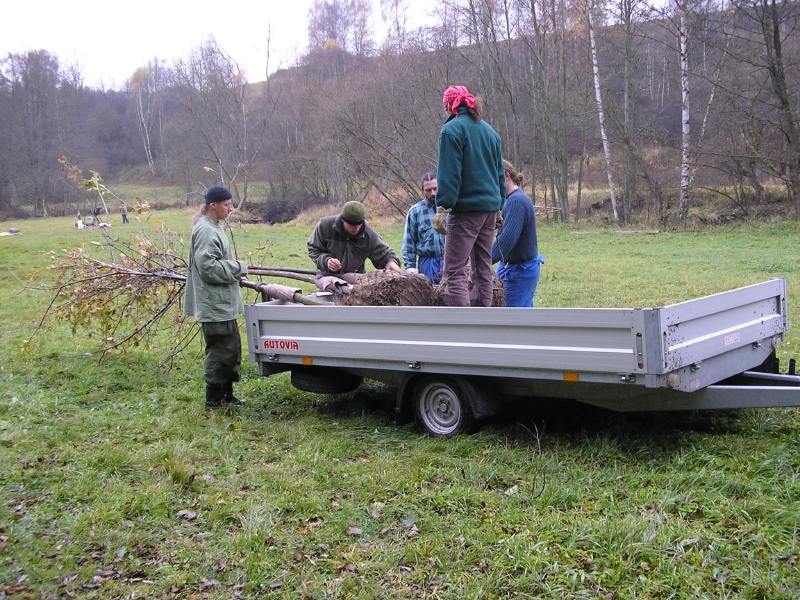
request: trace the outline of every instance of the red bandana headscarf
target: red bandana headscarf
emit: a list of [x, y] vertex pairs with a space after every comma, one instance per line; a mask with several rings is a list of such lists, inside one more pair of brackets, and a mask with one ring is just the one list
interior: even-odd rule
[[475, 107], [475, 97], [469, 92], [465, 86], [451, 86], [444, 92], [443, 101], [443, 106], [446, 110], [449, 106], [453, 114], [458, 114], [457, 108], [463, 103], [468, 107], [474, 109]]

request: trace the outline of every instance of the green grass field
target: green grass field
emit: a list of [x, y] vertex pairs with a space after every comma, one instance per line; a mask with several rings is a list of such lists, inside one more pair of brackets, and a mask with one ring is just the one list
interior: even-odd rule
[[[0, 598], [800, 598], [800, 418], [797, 408], [691, 413], [617, 414], [579, 405], [521, 407], [484, 424], [477, 434], [445, 440], [426, 437], [413, 425], [396, 426], [393, 421], [394, 389], [371, 382], [344, 396], [319, 396], [293, 390], [285, 375], [259, 378], [254, 364], [245, 364], [238, 392], [249, 402], [233, 415], [203, 411], [202, 350], [197, 340], [166, 373], [159, 365], [170, 340], [152, 350], [113, 354], [98, 362], [95, 342], [59, 324], [33, 335], [50, 295], [23, 287], [26, 273], [49, 262], [49, 252], [99, 241], [99, 231], [73, 229], [72, 218], [5, 222], [23, 233], [0, 238], [0, 521]], [[589, 307], [660, 306], [780, 276], [789, 278], [789, 321], [800, 316], [800, 282], [797, 247], [800, 223], [788, 222], [642, 235], [616, 235], [605, 230], [579, 236], [577, 226], [540, 224], [540, 251], [547, 258], [536, 299], [538, 306]], [[304, 249], [309, 227], [234, 227], [238, 255], [266, 265], [312, 268]], [[190, 212], [177, 210], [154, 214], [141, 228], [154, 238], [157, 224], [188, 237]], [[784, 366], [800, 342], [793, 327], [778, 354]], [[399, 250], [402, 229], [381, 230], [387, 242]], [[130, 227], [113, 227], [116, 237], [143, 231], [134, 219]]]

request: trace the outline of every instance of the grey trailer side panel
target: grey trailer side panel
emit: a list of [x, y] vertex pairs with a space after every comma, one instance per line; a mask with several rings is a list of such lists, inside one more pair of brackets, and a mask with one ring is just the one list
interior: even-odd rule
[[387, 369], [407, 370], [409, 364], [417, 364], [421, 370], [439, 370], [454, 366], [463, 369], [472, 365], [488, 369], [537, 369], [580, 372], [643, 373], [646, 369], [644, 350], [644, 311], [628, 309], [553, 309], [410, 307], [307, 307], [265, 303], [246, 308], [248, 327], [252, 330], [250, 355], [269, 354], [274, 361], [297, 363], [305, 356], [321, 366], [345, 357], [354, 361], [384, 362]]
[[666, 307], [660, 309], [662, 333], [665, 339], [664, 360], [657, 372], [668, 372], [726, 352], [732, 349], [781, 335], [786, 327], [786, 319], [782, 303], [786, 289], [786, 279], [777, 279], [766, 282]]
[[765, 282], [657, 309], [661, 339], [661, 360], [657, 361], [654, 354], [651, 361], [653, 372], [660, 375], [669, 373], [669, 377], [654, 379], [663, 382], [652, 387], [669, 387], [686, 391], [694, 391], [760, 364], [782, 341], [787, 324], [785, 309], [786, 279], [776, 279]]

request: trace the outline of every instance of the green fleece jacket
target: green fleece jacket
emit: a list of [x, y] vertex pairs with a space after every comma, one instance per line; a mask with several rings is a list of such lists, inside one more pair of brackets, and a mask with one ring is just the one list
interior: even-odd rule
[[482, 212], [490, 212], [502, 209], [506, 193], [504, 170], [500, 137], [489, 124], [482, 120], [476, 121], [470, 117], [466, 107], [459, 107], [457, 116], [452, 114], [440, 130], [436, 204], [457, 213]]
[[187, 274], [183, 311], [183, 315], [194, 316], [198, 322], [222, 322], [236, 319], [244, 310], [239, 287], [239, 279], [248, 273], [246, 263], [234, 259], [226, 236], [220, 224], [203, 216], [193, 228], [189, 250], [190, 265]]

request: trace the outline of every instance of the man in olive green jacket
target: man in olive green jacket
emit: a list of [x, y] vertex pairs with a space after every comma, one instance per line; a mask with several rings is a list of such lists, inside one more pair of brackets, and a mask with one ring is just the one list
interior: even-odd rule
[[327, 217], [320, 220], [307, 242], [308, 255], [319, 270], [321, 277], [339, 276], [350, 273], [365, 273], [365, 263], [368, 258], [377, 269], [384, 269], [400, 273], [400, 260], [396, 254], [365, 221], [365, 208], [360, 202], [350, 201], [345, 204], [340, 215]]
[[244, 310], [239, 287], [239, 280], [246, 279], [247, 265], [233, 257], [227, 238], [219, 222], [227, 218], [232, 211], [232, 193], [222, 186], [212, 186], [205, 195], [205, 202], [198, 213], [192, 233], [189, 251], [189, 266], [186, 283], [183, 314], [194, 317], [201, 325], [206, 347], [204, 367], [204, 377], [206, 384], [206, 409], [212, 409], [240, 401], [233, 395], [233, 382], [239, 380], [239, 370], [241, 362], [241, 340], [236, 319]]

